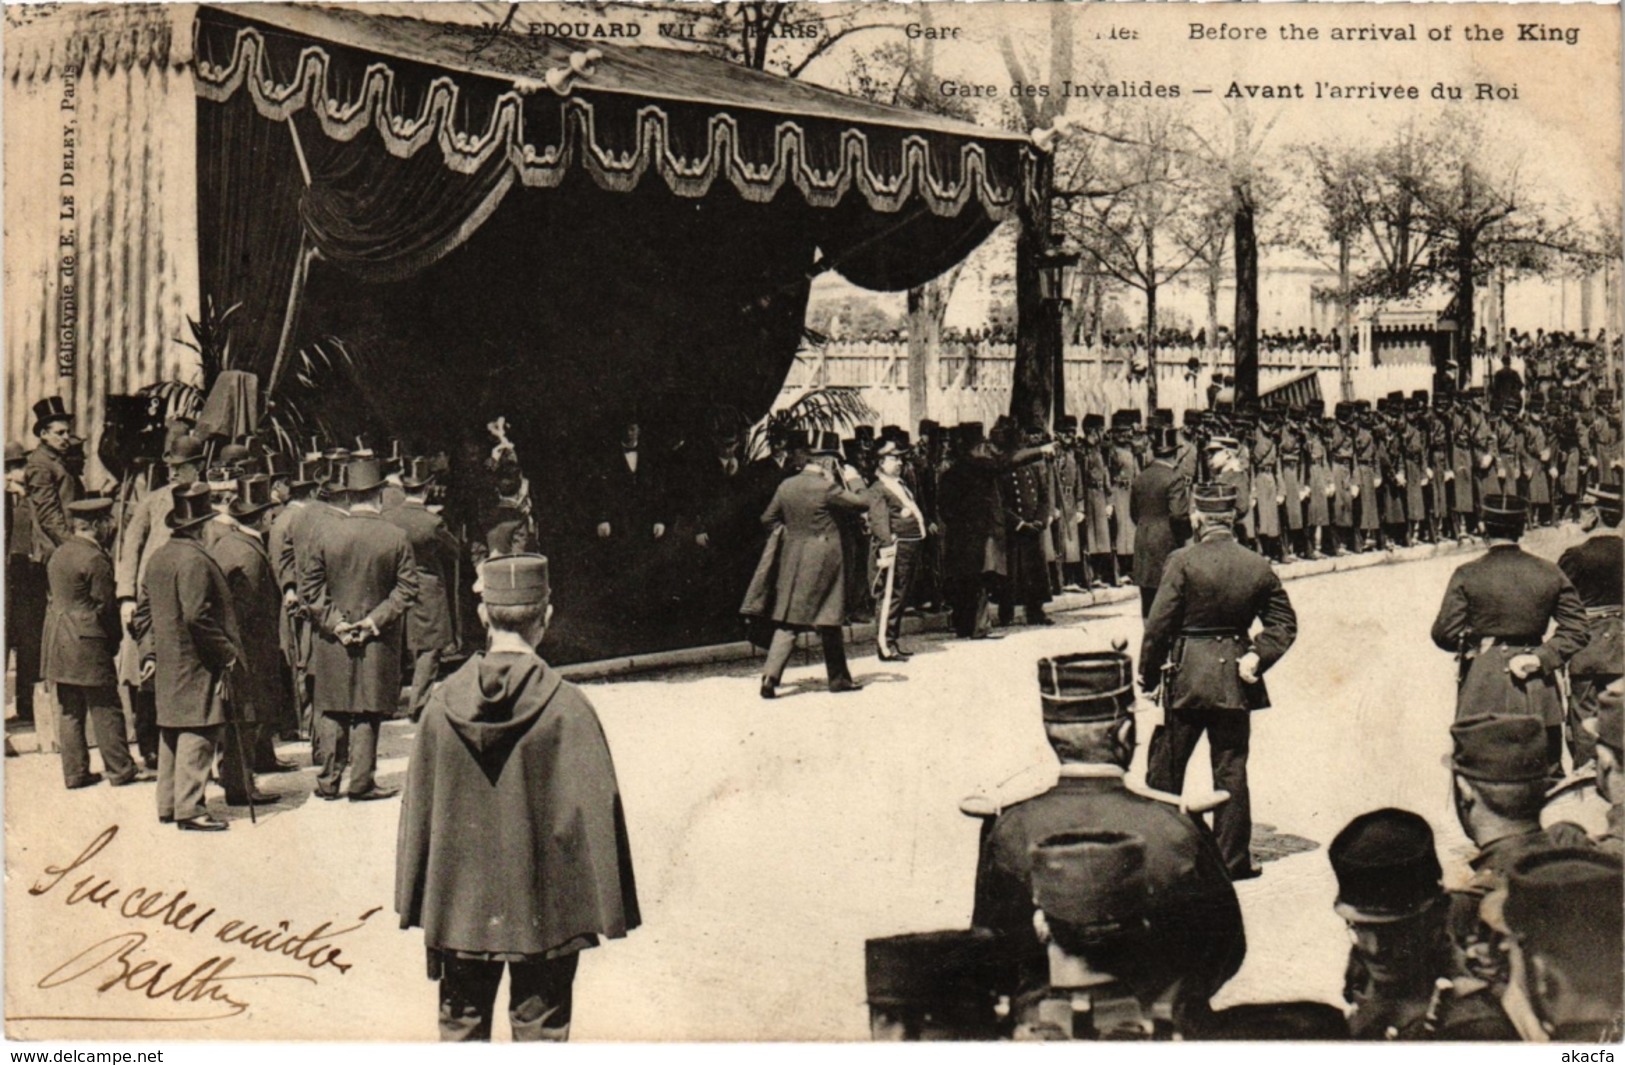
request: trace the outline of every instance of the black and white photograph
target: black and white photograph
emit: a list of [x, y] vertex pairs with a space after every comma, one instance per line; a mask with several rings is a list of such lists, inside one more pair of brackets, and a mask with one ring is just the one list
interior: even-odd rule
[[3, 13], [4, 377], [4, 1039], [21, 1045], [350, 1043], [1439, 1042], [1605, 1047], [1625, 1039], [1625, 471], [1620, 6], [1616, 3], [526, 2], [6, 3]]

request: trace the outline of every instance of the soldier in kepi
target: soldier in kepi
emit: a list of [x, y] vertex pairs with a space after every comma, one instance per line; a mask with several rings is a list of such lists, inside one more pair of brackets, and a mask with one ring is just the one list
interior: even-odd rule
[[1599, 693], [1625, 672], [1625, 637], [1622, 633], [1621, 602], [1625, 587], [1625, 542], [1619, 532], [1622, 513], [1620, 486], [1617, 482], [1606, 487], [1598, 486], [1587, 491], [1581, 515], [1581, 528], [1592, 534], [1585, 542], [1565, 551], [1557, 564], [1572, 583], [1586, 610], [1588, 641], [1568, 662], [1569, 696], [1566, 732], [1572, 764], [1577, 770], [1595, 759], [1595, 740], [1584, 724], [1596, 716]]
[[1058, 780], [1052, 788], [1004, 807], [999, 799], [983, 810], [966, 803], [967, 812], [996, 816], [985, 834], [977, 875], [973, 925], [998, 933], [1012, 968], [1001, 991], [1010, 994], [1016, 1025], [1036, 1025], [1051, 986], [1048, 952], [1034, 933], [1034, 846], [1054, 836], [1081, 832], [1114, 833], [1139, 839], [1150, 900], [1144, 911], [1145, 929], [1134, 938], [1136, 961], [1131, 974], [1136, 996], [1184, 1031], [1204, 1026], [1210, 1015], [1209, 999], [1239, 968], [1247, 950], [1239, 904], [1215, 842], [1170, 795], [1157, 799], [1128, 790], [1124, 775], [1134, 756], [1133, 661], [1123, 654], [1102, 651], [1039, 661], [1045, 734], [1060, 763]]
[[[1552, 777], [1561, 778], [1563, 704], [1558, 681], [1559, 670], [1587, 643], [1586, 612], [1572, 584], [1557, 565], [1523, 551], [1517, 544], [1524, 528], [1526, 504], [1516, 496], [1490, 495], [1483, 500], [1481, 523], [1490, 548], [1484, 555], [1459, 567], [1451, 577], [1431, 633], [1436, 646], [1459, 655], [1457, 718], [1480, 714], [1537, 716], [1543, 721], [1547, 736], [1547, 761]], [[1557, 628], [1548, 639], [1546, 630], [1554, 620]]]
[[[1260, 875], [1250, 856], [1251, 819], [1247, 766], [1251, 712], [1270, 705], [1262, 675], [1286, 653], [1295, 639], [1298, 623], [1288, 595], [1267, 560], [1235, 542], [1236, 495], [1227, 485], [1201, 485], [1192, 490], [1193, 543], [1170, 554], [1144, 632], [1141, 659], [1141, 686], [1148, 696], [1161, 695], [1165, 721], [1152, 737], [1147, 773], [1149, 787], [1176, 794], [1182, 792], [1187, 764], [1202, 734], [1208, 734], [1215, 787], [1226, 791], [1231, 799], [1214, 813], [1214, 829], [1225, 864], [1233, 881]], [[1250, 631], [1256, 620], [1262, 627], [1255, 636]]]

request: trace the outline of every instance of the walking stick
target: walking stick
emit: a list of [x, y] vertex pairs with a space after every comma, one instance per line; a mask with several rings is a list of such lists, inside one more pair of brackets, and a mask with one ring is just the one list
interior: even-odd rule
[[[245, 795], [250, 812], [251, 824], [257, 825], [257, 814], [253, 796], [255, 787], [251, 763], [247, 759], [243, 745], [241, 731], [236, 722], [228, 719], [226, 726], [233, 735], [238, 756], [247, 785]], [[214, 700], [218, 695], [218, 688], [211, 684], [210, 693], [210, 711]], [[224, 684], [224, 677], [218, 684]], [[228, 707], [233, 705], [227, 700]]]

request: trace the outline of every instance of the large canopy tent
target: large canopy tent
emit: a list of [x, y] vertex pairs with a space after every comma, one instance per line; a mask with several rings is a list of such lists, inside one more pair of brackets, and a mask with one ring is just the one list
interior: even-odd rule
[[[257, 5], [199, 9], [195, 38], [201, 295], [218, 307], [241, 305], [232, 322], [233, 359], [284, 402], [324, 406], [325, 421], [458, 450], [458, 433], [502, 414], [559, 536], [543, 546], [583, 569], [571, 585], [616, 608], [571, 604], [576, 642], [561, 657], [593, 657], [726, 635], [697, 632], [684, 602], [700, 580], [670, 541], [619, 557], [591, 537], [596, 457], [620, 453], [615, 441], [629, 414], [645, 425], [645, 446], [668, 453], [720, 406], [753, 420], [769, 410], [800, 344], [811, 278], [830, 268], [861, 287], [897, 291], [923, 284], [956, 264], [1032, 194], [1036, 158], [1026, 137], [863, 101], [684, 51], [559, 40], [331, 7]], [[295, 388], [304, 351], [334, 342], [339, 340], [358, 366], [356, 386], [316, 393]]]
[[954, 265], [1015, 210], [1031, 163], [1025, 137], [867, 102], [683, 51], [557, 40], [336, 8], [255, 5], [253, 10], [200, 8], [196, 33], [201, 293], [218, 306], [242, 305], [232, 325], [233, 347], [274, 393], [300, 347], [332, 335], [347, 344], [367, 374], [367, 413], [401, 435], [433, 435], [460, 406], [473, 419], [506, 412], [520, 435], [593, 433], [641, 404], [645, 411], [691, 395], [759, 417], [778, 391], [799, 343], [811, 277], [831, 268], [862, 287], [898, 291], [924, 283]]

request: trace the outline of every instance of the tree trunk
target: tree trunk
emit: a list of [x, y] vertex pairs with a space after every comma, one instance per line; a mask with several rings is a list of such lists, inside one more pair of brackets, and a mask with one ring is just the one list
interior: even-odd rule
[[1207, 265], [1207, 320], [1206, 329], [1207, 347], [1216, 346], [1218, 324], [1218, 299], [1222, 270], [1222, 252], [1215, 249], [1217, 253]]
[[1244, 189], [1236, 189], [1234, 223], [1235, 285], [1236, 290], [1234, 339], [1235, 361], [1235, 400], [1238, 405], [1257, 401], [1259, 393], [1258, 382], [1258, 267], [1254, 207]]
[[1096, 275], [1092, 282], [1093, 288], [1091, 296], [1092, 300], [1091, 345], [1098, 359], [1103, 342], [1103, 325], [1105, 282], [1103, 277]]
[[1459, 389], [1469, 387], [1473, 368], [1475, 319], [1474, 300], [1474, 267], [1477, 233], [1465, 232], [1458, 235], [1455, 266], [1456, 274], [1456, 311], [1458, 364], [1456, 385]]
[[1148, 418], [1157, 407], [1158, 401], [1156, 353], [1157, 313], [1156, 301], [1157, 283], [1155, 248], [1155, 230], [1147, 224], [1145, 235], [1146, 263], [1145, 277], [1146, 315], [1147, 406], [1146, 414]]
[[1340, 398], [1345, 401], [1353, 400], [1352, 366], [1353, 318], [1351, 268], [1351, 240], [1345, 232], [1339, 239], [1339, 348]]
[[1051, 360], [1059, 356], [1058, 345], [1049, 341], [1049, 335], [1058, 329], [1058, 321], [1044, 310], [1038, 274], [1049, 243], [1053, 186], [1053, 160], [1048, 154], [1038, 153], [1033, 196], [1023, 196], [1019, 211], [1019, 229], [1016, 252], [1017, 335], [1010, 406], [1011, 417], [1020, 425], [1047, 425], [1054, 404], [1053, 385], [1055, 372]]
[[907, 371], [910, 419], [913, 426], [930, 417], [929, 402], [931, 383], [936, 377], [941, 344], [941, 330], [947, 307], [963, 267], [962, 263], [936, 279], [907, 293], [908, 360]]

